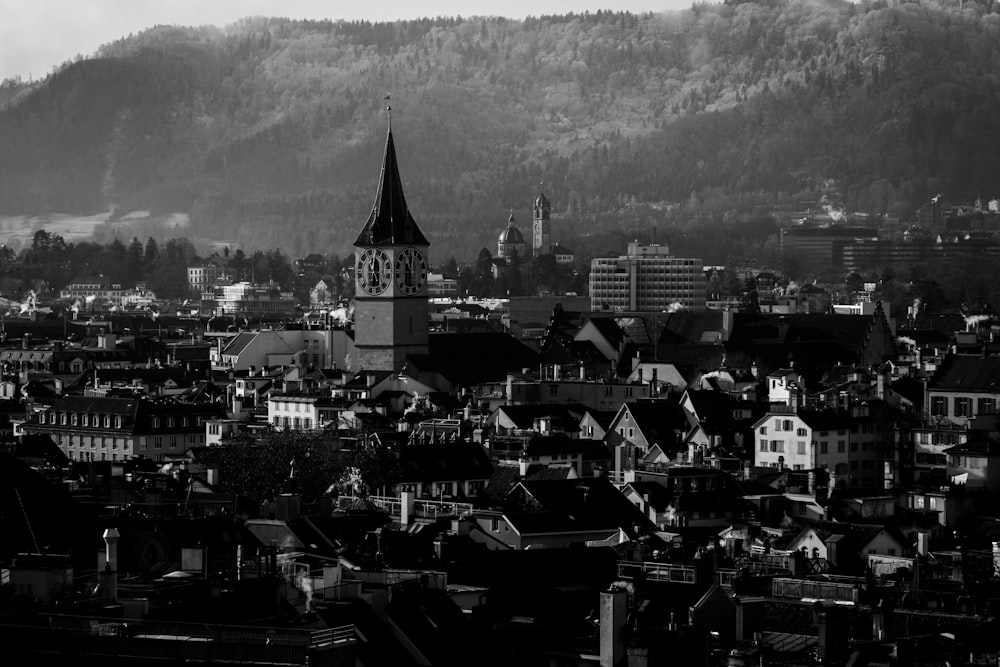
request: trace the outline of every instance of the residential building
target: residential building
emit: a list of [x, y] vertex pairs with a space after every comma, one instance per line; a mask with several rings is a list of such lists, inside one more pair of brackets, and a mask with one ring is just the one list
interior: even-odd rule
[[928, 384], [925, 405], [932, 417], [943, 417], [956, 424], [963, 425], [970, 423], [976, 416], [996, 414], [1000, 403], [1000, 357], [988, 357], [965, 355], [949, 355]]
[[591, 308], [595, 311], [658, 312], [680, 309], [698, 311], [705, 310], [705, 284], [703, 264], [700, 259], [671, 257], [667, 246], [647, 245], [630, 242], [627, 254], [614, 258], [593, 258], [591, 266], [590, 282]]
[[211, 350], [210, 355], [213, 371], [247, 371], [251, 369], [262, 369], [266, 367], [295, 365], [304, 368], [344, 368], [347, 356], [354, 347], [347, 333], [341, 329], [265, 330], [253, 332], [241, 332], [224, 343], [221, 338], [217, 347]]
[[205, 420], [223, 418], [223, 405], [126, 398], [78, 396], [62, 396], [43, 406], [37, 406], [22, 426], [25, 434], [47, 434], [72, 461], [116, 461], [139, 457], [160, 461], [165, 456], [180, 455], [190, 447], [204, 445], [206, 441]]

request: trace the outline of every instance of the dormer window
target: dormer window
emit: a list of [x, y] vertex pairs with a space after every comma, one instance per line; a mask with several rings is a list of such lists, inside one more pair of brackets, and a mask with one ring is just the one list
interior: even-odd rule
[[116, 416], [115, 419], [115, 427], [117, 428], [121, 428], [122, 426], [122, 420], [121, 416]]
[[103, 427], [105, 428], [109, 428], [111, 420], [110, 421], [110, 416], [106, 415], [105, 415], [103, 419]]
[[74, 412], [71, 417], [71, 422], [72, 426], [77, 426], [78, 424], [78, 415]]
[[153, 417], [152, 420], [152, 427], [155, 428], [159, 428], [160, 426], [160, 419], [157, 417]]
[[60, 421], [61, 425], [66, 425], [68, 420], [67, 414], [65, 413], [61, 413], [60, 416]]

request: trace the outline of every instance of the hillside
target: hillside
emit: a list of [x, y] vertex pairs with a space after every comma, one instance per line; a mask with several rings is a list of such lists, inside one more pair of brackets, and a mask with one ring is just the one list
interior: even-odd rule
[[521, 221], [541, 179], [556, 208], [556, 237], [651, 226], [677, 234], [711, 220], [734, 220], [755, 206], [822, 197], [851, 208], [905, 214], [937, 191], [957, 200], [1000, 195], [1000, 80], [1000, 15], [968, 1], [963, 10], [928, 2], [886, 7], [884, 3], [794, 0], [709, 6], [659, 16], [605, 13], [506, 20], [497, 18], [441, 19], [380, 24], [252, 18], [222, 29], [158, 27], [103, 47], [95, 57], [66, 66], [29, 91], [10, 87], [0, 101], [0, 215], [143, 210], [190, 213], [195, 234], [236, 240], [248, 248], [282, 247], [295, 254], [327, 249], [346, 252], [369, 208], [386, 128], [382, 97], [391, 92], [397, 149], [411, 207], [439, 253], [470, 257], [494, 240], [512, 206]]

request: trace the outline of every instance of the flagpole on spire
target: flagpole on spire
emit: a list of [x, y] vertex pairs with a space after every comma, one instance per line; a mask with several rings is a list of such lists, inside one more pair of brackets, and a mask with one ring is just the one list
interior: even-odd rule
[[387, 94], [383, 99], [387, 102], [386, 103], [385, 109], [387, 117], [390, 131], [391, 129], [391, 103], [390, 105], [391, 98], [391, 94]]

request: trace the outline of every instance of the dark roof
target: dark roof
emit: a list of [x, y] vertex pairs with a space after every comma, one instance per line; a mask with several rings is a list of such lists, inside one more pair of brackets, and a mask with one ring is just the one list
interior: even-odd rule
[[995, 456], [1000, 455], [1000, 442], [984, 433], [972, 431], [968, 441], [948, 448], [943, 452], [952, 455], [968, 455]]
[[922, 406], [924, 401], [924, 387], [923, 383], [913, 378], [907, 377], [903, 377], [889, 384], [890, 390], [918, 406]]
[[571, 423], [578, 424], [587, 408], [580, 404], [543, 404], [503, 405], [498, 407], [496, 411], [501, 411], [521, 429], [529, 429], [533, 427], [535, 419], [543, 417], [553, 417], [553, 422], [567, 424]]
[[508, 499], [513, 501], [519, 494], [519, 488], [524, 490], [530, 507], [565, 516], [581, 528], [620, 527], [631, 533], [636, 525], [650, 525], [648, 519], [605, 478], [581, 478], [560, 480], [524, 480], [511, 493]]
[[493, 470], [492, 463], [481, 446], [473, 444], [426, 444], [405, 446], [400, 452], [400, 468], [403, 480], [409, 482], [453, 481], [468, 480], [485, 480], [491, 477]]
[[838, 430], [850, 428], [850, 417], [833, 411], [825, 410], [799, 410], [797, 414], [808, 426], [815, 430]]
[[383, 161], [372, 212], [354, 244], [358, 246], [407, 244], [427, 246], [429, 243], [417, 226], [407, 206], [403, 191], [401, 179], [398, 168], [392, 133], [390, 125], [387, 135]]
[[657, 444], [665, 451], [671, 451], [678, 443], [678, 434], [686, 434], [688, 427], [687, 417], [678, 403], [658, 401], [645, 402], [628, 403], [624, 406], [628, 409], [636, 425], [650, 444]]
[[586, 448], [585, 441], [572, 439], [563, 435], [556, 435], [546, 436], [538, 435], [530, 438], [524, 452], [528, 456], [548, 456], [556, 454], [582, 454]]
[[596, 318], [591, 318], [590, 322], [612, 346], [618, 348], [625, 336], [624, 331], [613, 318], [600, 317]]
[[929, 390], [950, 391], [987, 391], [993, 393], [1000, 392], [1000, 357], [989, 357], [953, 355], [946, 359], [930, 382]]
[[538, 354], [508, 334], [493, 332], [475, 333], [432, 333], [429, 337], [429, 355], [410, 355], [405, 372], [409, 373], [411, 368], [418, 375], [424, 371], [437, 372], [454, 385], [465, 386], [505, 379], [508, 372], [519, 372], [525, 368], [537, 368], [539, 363]]

